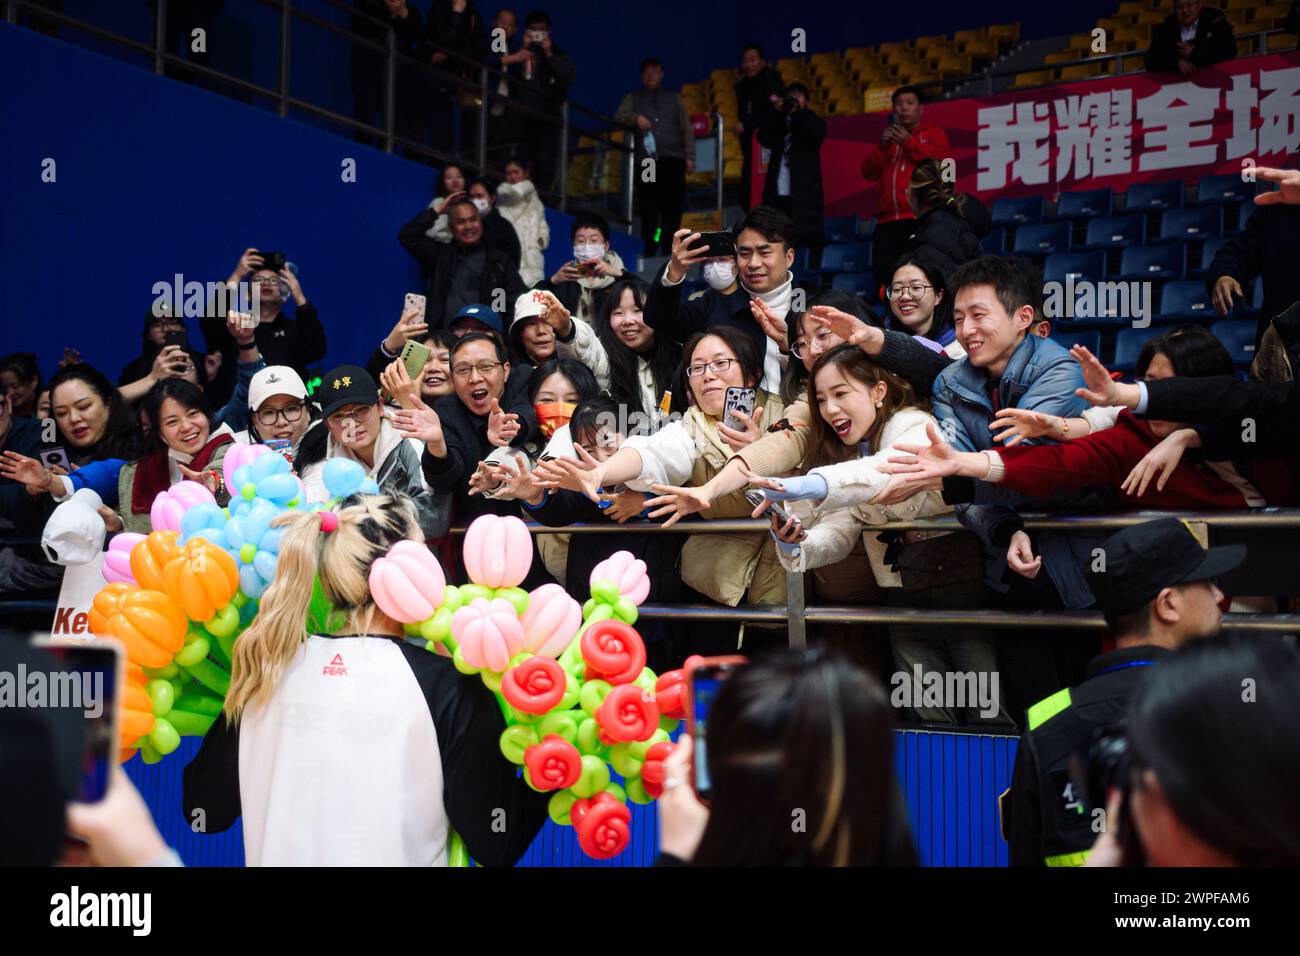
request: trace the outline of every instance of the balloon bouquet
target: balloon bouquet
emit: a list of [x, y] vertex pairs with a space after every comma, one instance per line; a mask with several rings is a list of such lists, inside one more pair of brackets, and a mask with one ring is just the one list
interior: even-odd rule
[[[372, 566], [369, 583], [376, 605], [434, 652], [448, 654], [461, 674], [478, 676], [497, 697], [506, 721], [499, 748], [534, 790], [551, 793], [548, 813], [557, 824], [574, 826], [582, 851], [599, 860], [617, 856], [629, 843], [631, 815], [627, 802], [647, 804], [662, 793], [671, 732], [684, 714], [684, 671], [656, 675], [646, 665], [645, 644], [632, 626], [649, 591], [646, 565], [619, 551], [592, 570], [589, 600], [581, 606], [557, 583], [527, 592], [518, 587], [530, 570], [533, 554], [527, 526], [518, 518], [486, 515], [471, 523], [464, 538], [464, 561], [471, 583], [447, 586], [442, 569], [427, 547], [412, 541], [399, 542]], [[282, 529], [270, 527], [273, 519], [291, 509], [317, 511], [357, 492], [379, 492], [355, 461], [331, 458], [322, 474], [332, 502], [307, 504], [305, 489], [282, 456], [263, 445], [232, 445], [223, 466], [232, 502], [223, 509], [204, 485], [184, 480], [158, 496], [151, 509], [152, 533], [114, 536], [103, 564], [108, 585], [95, 596], [88, 623], [92, 633], [121, 640], [128, 660], [119, 746], [123, 762], [138, 752], [151, 765], [177, 749], [183, 736], [203, 736], [222, 712], [235, 642], [257, 614], [259, 600], [274, 577]], [[309, 632], [331, 632], [342, 624], [317, 587], [306, 624]]]
[[684, 714], [684, 673], [676, 670], [657, 677], [646, 665], [645, 645], [633, 626], [650, 586], [644, 562], [621, 550], [592, 569], [590, 599], [582, 607], [558, 584], [545, 584], [529, 593], [518, 587], [531, 568], [532, 548], [528, 528], [519, 518], [483, 515], [470, 524], [464, 539], [464, 563], [471, 583], [450, 587], [432, 553], [416, 542], [399, 542], [371, 567], [370, 591], [380, 609], [403, 624], [409, 636], [425, 638], [427, 650], [450, 655], [460, 673], [478, 676], [497, 697], [507, 724], [499, 742], [504, 757], [522, 768], [524, 780], [535, 790], [552, 793], [548, 813], [557, 824], [574, 826], [581, 849], [596, 860], [617, 856], [629, 843], [631, 815], [627, 802], [646, 804], [662, 794], [665, 761], [673, 746], [668, 736]]

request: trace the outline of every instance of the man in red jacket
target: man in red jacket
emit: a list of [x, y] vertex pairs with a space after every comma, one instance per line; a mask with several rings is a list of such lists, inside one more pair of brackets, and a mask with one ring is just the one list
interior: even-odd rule
[[894, 263], [901, 254], [914, 226], [915, 216], [908, 199], [908, 187], [916, 164], [928, 158], [942, 162], [949, 154], [949, 143], [942, 127], [921, 123], [922, 109], [919, 92], [915, 87], [901, 86], [892, 93], [893, 111], [879, 143], [862, 161], [862, 177], [877, 184], [876, 224], [873, 239], [873, 270], [878, 282], [889, 283]]

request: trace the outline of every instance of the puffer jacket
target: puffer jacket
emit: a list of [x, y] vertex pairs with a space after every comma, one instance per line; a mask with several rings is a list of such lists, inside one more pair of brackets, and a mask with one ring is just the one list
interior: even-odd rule
[[521, 246], [520, 277], [526, 286], [533, 287], [545, 277], [542, 251], [549, 246], [550, 233], [543, 204], [537, 194], [534, 184], [527, 180], [516, 183], [501, 183], [497, 189], [496, 212], [514, 228]]
[[451, 495], [432, 492], [424, 481], [421, 465], [422, 444], [400, 435], [388, 419], [384, 417], [381, 421], [379, 437], [376, 442], [373, 466], [367, 466], [331, 435], [327, 441], [325, 458], [304, 467], [300, 476], [307, 490], [309, 501], [328, 501], [330, 497], [323, 478], [325, 465], [331, 458], [342, 457], [357, 461], [365, 471], [367, 477], [373, 478], [383, 492], [406, 494], [415, 506], [420, 527], [427, 540], [446, 536], [451, 520]]
[[912, 520], [952, 511], [939, 491], [927, 491], [898, 504], [870, 504], [885, 489], [891, 477], [877, 469], [891, 457], [902, 453], [895, 446], [902, 444], [928, 444], [927, 425], [938, 425], [929, 413], [917, 408], [904, 408], [894, 414], [881, 432], [878, 451], [851, 461], [812, 469], [809, 473], [819, 475], [826, 481], [830, 493], [813, 510], [813, 522], [805, 540], [793, 554], [774, 548], [786, 572], [797, 573], [836, 563], [848, 557], [860, 537], [863, 541], [876, 581], [882, 587], [902, 587], [902, 579], [885, 558], [887, 546], [870, 527], [896, 520]]
[[[699, 592], [727, 606], [736, 607], [748, 592], [749, 604], [782, 604], [786, 595], [785, 575], [768, 543], [767, 532], [736, 533], [705, 533], [690, 536], [682, 547], [680, 567], [682, 581]], [[636, 448], [642, 459], [642, 474], [626, 484], [631, 489], [650, 493], [652, 484], [699, 487], [719, 473], [734, 454], [717, 433], [717, 421], [694, 405], [680, 420], [668, 424], [651, 435], [629, 437], [624, 447]], [[701, 514], [702, 519], [747, 518], [753, 509], [740, 490], [719, 498]], [[756, 402], [778, 421], [784, 414], [784, 407], [778, 396], [759, 390]]]

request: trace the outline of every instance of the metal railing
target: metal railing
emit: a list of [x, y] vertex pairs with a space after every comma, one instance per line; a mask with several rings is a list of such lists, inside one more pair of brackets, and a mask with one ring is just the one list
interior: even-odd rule
[[[744, 605], [733, 607], [700, 604], [642, 605], [638, 616], [650, 620], [691, 620], [787, 627], [790, 648], [806, 648], [808, 623], [889, 625], [896, 624], [998, 628], [1083, 631], [1097, 631], [1106, 628], [1100, 611], [1006, 611], [989, 609], [955, 610], [858, 606], [806, 606], [803, 573], [787, 573], [786, 605]], [[1276, 531], [1300, 528], [1300, 509], [1264, 508], [1245, 511], [1145, 511], [1088, 515], [1023, 514], [1026, 530], [1115, 530], [1160, 518], [1174, 517], [1207, 529]], [[766, 533], [772, 524], [764, 519], [714, 519], [680, 522], [670, 527], [644, 520], [624, 523], [576, 523], [562, 527], [526, 522], [532, 534], [588, 534], [603, 535], [629, 533], [708, 534], [747, 532]], [[1224, 614], [1222, 628], [1227, 630], [1282, 634], [1300, 633], [1300, 614]], [[894, 522], [870, 526], [870, 532], [922, 530], [943, 531], [964, 530], [954, 515]], [[465, 527], [452, 527], [450, 535], [463, 536]]]
[[[392, 25], [357, 9], [342, 0], [317, 1], [384, 32], [384, 41], [373, 40], [285, 0], [257, 0], [259, 5], [275, 8], [280, 14], [277, 85], [272, 88], [178, 55], [166, 48], [168, 0], [154, 0], [152, 43], [147, 43], [28, 0], [3, 0], [4, 18], [17, 25], [20, 14], [86, 34], [148, 58], [158, 75], [171, 71], [193, 75], [237, 91], [271, 100], [282, 118], [296, 110], [380, 141], [385, 152], [402, 151], [442, 163], [457, 162], [480, 174], [503, 174], [489, 153], [488, 116], [493, 106], [500, 106], [517, 121], [543, 124], [558, 130], [555, 188], [534, 182], [547, 203], [563, 210], [585, 205], [626, 227], [632, 223], [632, 143], [616, 140], [610, 133], [624, 128], [611, 118], [533, 87], [527, 88], [528, 96], [557, 110], [553, 113], [519, 101], [519, 81], [500, 70], [431, 41], [422, 41], [429, 49], [446, 55], [447, 70], [400, 52]], [[291, 94], [292, 29], [295, 23], [307, 24], [348, 41], [354, 50], [365, 50], [383, 59], [383, 126], [378, 126]], [[432, 95], [448, 97], [463, 120], [456, 125], [463, 131], [464, 99], [477, 104], [473, 156], [460, 151], [449, 152], [400, 135], [397, 122], [399, 69], [405, 77], [417, 76], [452, 90]], [[568, 191], [569, 142], [576, 134], [594, 141], [598, 150], [626, 153], [625, 175], [620, 186], [621, 202], [572, 203]], [[497, 92], [503, 80], [508, 94]]]

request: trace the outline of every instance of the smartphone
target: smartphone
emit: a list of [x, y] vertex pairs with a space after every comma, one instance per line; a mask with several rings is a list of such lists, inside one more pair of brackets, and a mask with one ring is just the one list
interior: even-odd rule
[[694, 252], [702, 247], [706, 249], [708, 258], [735, 257], [736, 253], [734, 240], [730, 232], [720, 231], [718, 232], [702, 232], [698, 239], [691, 244], [690, 249]]
[[40, 451], [40, 459], [46, 468], [51, 470], [56, 467], [62, 468], [66, 471], [70, 470], [70, 464], [66, 451], [61, 447], [57, 446], [50, 449]]
[[589, 262], [574, 260], [573, 267], [582, 277], [593, 277], [595, 273], [594, 265]]
[[293, 442], [287, 439], [269, 439], [262, 442], [266, 446], [281, 455], [291, 465], [294, 463], [295, 457]]
[[[772, 502], [769, 508], [769, 513], [777, 518], [783, 526], [789, 520], [791, 516], [782, 506], [779, 502]], [[744, 491], [744, 497], [755, 507], [761, 505], [766, 499], [762, 491], [754, 489]]]
[[423, 370], [431, 355], [431, 348], [425, 343], [410, 339], [403, 348], [400, 354], [400, 359], [409, 377], [414, 381], [418, 380], [423, 374]]
[[694, 742], [692, 780], [694, 789], [701, 802], [709, 804], [711, 796], [711, 781], [708, 770], [707, 751], [707, 724], [712, 705], [722, 685], [735, 669], [748, 663], [744, 656], [726, 656], [702, 659], [693, 667], [687, 666], [688, 693], [687, 698], [687, 731]]
[[164, 333], [164, 337], [163, 346], [175, 345], [183, 351], [188, 351], [188, 336], [186, 330], [182, 330], [168, 331]]
[[88, 803], [99, 802], [106, 795], [113, 767], [118, 757], [118, 736], [120, 713], [119, 698], [125, 676], [123, 647], [116, 642], [87, 642], [64, 639], [47, 639], [35, 642], [54, 657], [64, 672], [75, 676], [77, 680], [61, 684], [69, 699], [59, 701], [61, 706], [82, 710], [85, 728], [77, 802]]
[[742, 412], [752, 419], [756, 403], [756, 389], [749, 387], [728, 387], [725, 394], [724, 415], [723, 424], [728, 428], [739, 431], [744, 431], [744, 426], [735, 413]]
[[424, 321], [426, 313], [426, 298], [424, 295], [415, 293], [407, 293], [405, 297], [403, 309], [403, 314], [414, 309], [418, 310], [420, 320]]

